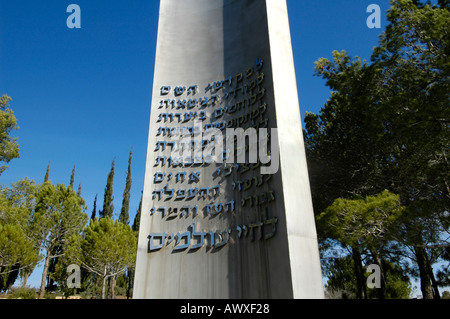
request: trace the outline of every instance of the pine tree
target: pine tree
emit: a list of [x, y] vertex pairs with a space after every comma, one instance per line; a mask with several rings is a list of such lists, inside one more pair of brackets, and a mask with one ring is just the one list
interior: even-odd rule
[[113, 183], [115, 168], [115, 158], [112, 162], [112, 166], [107, 178], [107, 183], [105, 187], [103, 206], [103, 208], [99, 213], [100, 218], [108, 217], [113, 218], [114, 207], [113, 202], [114, 198], [113, 193]]
[[129, 154], [128, 163], [128, 167], [126, 179], [126, 184], [125, 189], [123, 195], [122, 206], [121, 211], [119, 217], [119, 221], [127, 225], [129, 224], [129, 212], [130, 192], [132, 183], [131, 172], [132, 153], [132, 149], [131, 149]]
[[78, 187], [77, 194], [80, 198], [81, 196], [81, 190], [82, 192], [81, 182]]

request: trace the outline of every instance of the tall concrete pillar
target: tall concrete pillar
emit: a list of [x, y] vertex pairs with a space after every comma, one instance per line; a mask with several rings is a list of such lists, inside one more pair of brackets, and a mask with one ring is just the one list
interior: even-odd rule
[[[286, 2], [281, 0], [161, 0], [145, 178], [133, 298], [323, 298], [322, 278], [301, 124]], [[201, 134], [212, 127], [225, 135], [228, 128], [267, 129], [271, 143], [270, 163], [246, 159], [246, 163], [226, 163], [228, 142], [224, 147], [224, 163], [214, 162], [202, 152], [178, 157], [176, 151], [185, 144], [176, 133], [184, 134], [192, 145], [201, 145], [202, 150], [214, 144], [214, 139]], [[260, 167], [279, 164], [279, 168], [271, 174], [264, 174]], [[249, 142], [244, 152], [250, 152], [255, 143]], [[244, 150], [236, 146], [235, 155]]]

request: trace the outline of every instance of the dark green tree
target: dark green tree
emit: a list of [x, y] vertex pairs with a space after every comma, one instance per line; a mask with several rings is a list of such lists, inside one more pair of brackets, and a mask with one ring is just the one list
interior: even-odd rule
[[82, 187], [80, 182], [79, 184], [77, 192], [77, 194], [80, 198], [81, 197]]
[[103, 209], [99, 211], [99, 214], [100, 218], [108, 217], [112, 219], [113, 218], [114, 208], [113, 199], [114, 201], [113, 190], [113, 183], [115, 168], [115, 158], [112, 162], [111, 168], [109, 173], [107, 177], [107, 182], [105, 187], [103, 205]]
[[98, 194], [96, 194], [93, 205], [93, 208], [90, 219], [92, 220], [95, 219], [96, 215], [97, 205], [97, 198]]
[[46, 281], [49, 267], [53, 259], [61, 255], [61, 251], [57, 250], [55, 256], [55, 247], [60, 247], [65, 248], [68, 242], [69, 237], [81, 231], [87, 220], [87, 215], [83, 212], [85, 208], [84, 200], [76, 195], [76, 194], [71, 188], [61, 184], [56, 185], [46, 182], [40, 187], [36, 197], [36, 206], [31, 219], [31, 230], [30, 235], [38, 245], [38, 246], [44, 253], [44, 264], [39, 295], [40, 300], [44, 297]]
[[79, 234], [72, 237], [67, 256], [79, 264], [85, 269], [102, 279], [101, 288], [101, 295], [102, 299], [106, 298], [107, 282], [108, 278], [111, 278], [112, 288], [112, 293], [111, 298], [114, 298], [114, 290], [117, 276], [124, 273], [126, 269], [134, 267], [137, 245], [137, 238], [131, 227], [122, 223], [117, 220], [112, 220], [108, 217], [105, 218], [92, 220], [90, 224], [85, 228], [82, 235]]
[[142, 201], [143, 197], [143, 193], [141, 190], [141, 196], [138, 208], [133, 222], [132, 229], [137, 232], [139, 231], [140, 221], [141, 217]]
[[12, 286], [20, 274], [24, 287], [29, 276], [35, 267], [39, 260], [39, 250], [35, 247], [34, 242], [29, 235], [30, 231], [30, 225], [29, 220], [36, 204], [35, 198], [37, 187], [33, 181], [26, 178], [14, 183], [9, 187], [0, 186], [0, 291], [5, 290]]
[[450, 143], [450, 112], [448, 95], [450, 91], [449, 32], [450, 14], [447, 1], [441, 1], [434, 6], [411, 0], [393, 0], [388, 15], [389, 24], [380, 38], [379, 46], [374, 49], [370, 65], [349, 57], [345, 52], [333, 52], [333, 61], [322, 58], [316, 63], [316, 74], [323, 77], [333, 92], [319, 115], [308, 113], [305, 118], [306, 129], [305, 136], [313, 199], [317, 215], [339, 197], [350, 199], [359, 196], [373, 195], [385, 189], [398, 194], [406, 212], [397, 221], [392, 231], [395, 240], [405, 248], [404, 252], [410, 252], [409, 257], [417, 264], [424, 298], [439, 297], [431, 265], [442, 255], [442, 247], [449, 243], [442, 234], [448, 230], [450, 199], [448, 150]]
[[19, 152], [19, 145], [17, 142], [17, 138], [11, 138], [10, 134], [14, 130], [18, 129], [16, 116], [15, 118], [14, 113], [9, 107], [9, 103], [12, 99], [7, 95], [2, 95], [0, 98], [0, 174], [9, 167], [6, 165], [1, 165], [1, 163], [9, 163], [12, 159], [20, 157]]
[[43, 181], [44, 183], [48, 181], [49, 179], [49, 178], [50, 162], [50, 160], [47, 166], [46, 172], [44, 177], [44, 181]]
[[389, 246], [391, 240], [393, 240], [390, 235], [392, 226], [401, 216], [405, 209], [400, 204], [399, 196], [386, 191], [375, 196], [369, 196], [359, 199], [336, 199], [331, 206], [327, 207], [324, 212], [317, 217], [317, 224], [320, 232], [320, 236], [336, 240], [345, 248], [350, 251], [354, 264], [354, 272], [356, 279], [357, 297], [361, 299], [367, 298], [366, 283], [364, 276], [362, 254], [370, 255], [373, 263], [379, 266], [381, 271], [380, 276], [381, 286], [378, 292], [378, 296], [381, 300], [387, 298], [386, 274], [383, 267], [386, 256], [390, 253]]
[[126, 183], [125, 188], [123, 194], [122, 206], [121, 211], [119, 217], [119, 221], [127, 225], [129, 224], [129, 210], [130, 194], [132, 182], [131, 170], [132, 154], [132, 149], [131, 149], [129, 154], [128, 163], [128, 168], [126, 178]]
[[69, 187], [71, 187], [73, 190], [74, 185], [75, 169], [75, 164], [72, 170], [70, 178]]

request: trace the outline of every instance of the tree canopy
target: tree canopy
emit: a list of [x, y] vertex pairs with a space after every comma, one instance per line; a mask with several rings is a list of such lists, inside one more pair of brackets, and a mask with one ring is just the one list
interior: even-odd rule
[[[328, 230], [328, 236], [346, 244], [354, 244], [355, 240], [369, 244], [373, 238], [363, 237], [368, 229], [359, 228], [369, 220], [370, 214], [366, 212], [364, 218], [354, 213], [361, 210], [359, 198], [381, 194], [385, 189], [397, 195], [403, 209], [389, 228], [390, 239], [396, 242], [418, 267], [421, 280], [421, 288], [424, 298], [433, 298], [439, 295], [431, 264], [443, 256], [443, 249], [448, 246], [449, 207], [450, 201], [448, 149], [450, 144], [449, 122], [450, 118], [449, 96], [450, 88], [450, 38], [449, 34], [450, 14], [448, 1], [439, 1], [437, 5], [423, 4], [419, 1], [405, 0], [392, 0], [387, 16], [389, 23], [380, 38], [379, 45], [375, 47], [370, 62], [349, 56], [345, 51], [334, 51], [332, 61], [321, 57], [315, 64], [315, 74], [323, 78], [333, 92], [319, 114], [307, 113], [305, 117], [305, 140], [315, 212], [319, 216], [319, 232]], [[354, 227], [351, 233], [341, 228], [342, 236], [332, 232], [332, 227], [324, 221], [333, 216], [328, 222], [339, 222], [341, 226]], [[376, 238], [374, 242], [380, 244], [384, 237]]]
[[17, 125], [17, 120], [12, 109], [9, 108], [9, 102], [13, 99], [5, 94], [0, 97], [0, 174], [9, 167], [6, 165], [1, 165], [3, 161], [3, 163], [9, 163], [13, 159], [19, 157], [19, 145], [17, 142], [17, 138], [12, 138], [10, 134], [13, 130], [17, 130], [19, 128]]

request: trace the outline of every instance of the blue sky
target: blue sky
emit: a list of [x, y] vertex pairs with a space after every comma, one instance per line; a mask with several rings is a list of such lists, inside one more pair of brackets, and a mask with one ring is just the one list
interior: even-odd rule
[[[83, 196], [88, 206], [87, 213], [91, 213], [94, 197], [98, 194], [97, 208], [101, 208], [106, 179], [114, 157], [116, 161], [114, 188], [116, 218], [120, 211], [127, 167], [128, 153], [133, 147], [132, 179], [130, 218], [132, 222], [138, 206], [144, 178], [145, 164], [159, 5], [157, 0], [110, 1], [100, 0], [41, 1], [21, 0], [14, 1], [0, 0], [0, 94], [7, 94], [14, 99], [10, 104], [16, 115], [20, 129], [12, 134], [19, 138], [21, 158], [12, 161], [9, 168], [0, 177], [0, 184], [7, 185], [27, 176], [39, 183], [43, 181], [47, 165], [50, 161], [50, 180], [54, 183], [69, 183], [72, 168], [76, 164], [75, 187], [81, 182]], [[288, 6], [301, 112], [303, 117], [305, 111], [318, 112], [330, 94], [323, 80], [313, 76], [314, 61], [321, 57], [330, 57], [333, 50], [346, 50], [350, 55], [369, 60], [371, 52], [386, 24], [385, 13], [389, 6], [389, 0], [287, 0]], [[382, 29], [369, 29], [365, 22], [369, 15], [366, 11], [369, 4], [379, 4], [382, 12]], [[81, 7], [81, 29], [69, 29], [65, 23], [69, 14], [65, 9], [73, 2]], [[41, 272], [35, 270], [28, 283], [33, 286], [39, 286]]]

